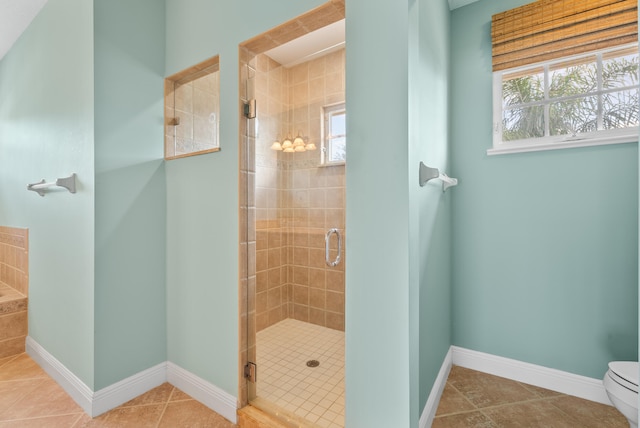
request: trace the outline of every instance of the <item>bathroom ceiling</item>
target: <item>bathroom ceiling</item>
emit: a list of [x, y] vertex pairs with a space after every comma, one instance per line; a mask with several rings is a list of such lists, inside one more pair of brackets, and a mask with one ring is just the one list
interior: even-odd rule
[[265, 52], [265, 54], [286, 68], [320, 57], [345, 46], [345, 22], [344, 19], [307, 34], [275, 48]]
[[479, 0], [448, 0], [449, 5], [449, 9], [452, 10], [475, 2]]
[[0, 0], [0, 60], [2, 59], [22, 33], [28, 26], [47, 1], [48, 0]]
[[[286, 68], [308, 61], [344, 47], [345, 45], [345, 19], [334, 23], [286, 43], [264, 53]], [[452, 10], [476, 2], [477, 0], [448, 0], [450, 10]]]
[[[301, 63], [343, 47], [345, 38], [344, 20], [342, 20], [265, 53], [284, 66], [289, 67]], [[0, 0], [0, 61], [28, 26], [47, 1], [48, 0]], [[458, 8], [479, 0], [448, 0], [450, 10]]]

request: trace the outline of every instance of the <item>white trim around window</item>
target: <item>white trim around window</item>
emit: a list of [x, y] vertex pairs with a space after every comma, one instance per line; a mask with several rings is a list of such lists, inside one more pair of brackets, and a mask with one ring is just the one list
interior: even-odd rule
[[[332, 128], [332, 117], [342, 117], [342, 123], [341, 128], [346, 128], [345, 118], [346, 114], [345, 103], [341, 102], [339, 103], [323, 106], [322, 113], [322, 127], [321, 166], [344, 165], [346, 160], [346, 155], [344, 151], [346, 148], [346, 130], [338, 131]], [[338, 145], [339, 149], [334, 148], [334, 143]]]
[[[608, 93], [623, 90], [638, 90], [638, 84], [610, 89], [603, 88], [602, 80], [603, 56], [609, 53], [638, 45], [631, 45], [550, 61], [507, 70], [493, 72], [493, 147], [487, 150], [487, 155], [493, 155], [562, 149], [580, 147], [638, 142], [639, 136], [639, 126], [614, 129], [601, 129], [602, 119], [602, 105], [599, 103], [598, 118], [598, 129], [594, 131], [581, 133], [574, 135], [550, 135], [549, 128], [549, 105], [555, 102], [588, 96], [601, 97]], [[539, 98], [528, 103], [516, 104], [516, 108], [526, 108], [531, 105], [545, 106], [545, 135], [540, 137], [503, 141], [503, 76], [521, 72], [536, 70], [544, 70], [544, 98]], [[549, 69], [556, 64], [571, 61], [578, 61], [589, 56], [597, 57], [598, 81], [598, 87], [592, 91], [560, 98], [550, 98], [549, 93]]]

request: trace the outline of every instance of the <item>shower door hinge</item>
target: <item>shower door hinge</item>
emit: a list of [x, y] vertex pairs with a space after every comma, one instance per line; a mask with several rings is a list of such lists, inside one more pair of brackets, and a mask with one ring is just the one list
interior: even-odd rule
[[256, 364], [252, 362], [248, 362], [244, 367], [244, 377], [251, 382], [255, 383], [256, 381], [256, 376], [257, 368]]
[[243, 108], [244, 116], [249, 119], [254, 119], [256, 116], [256, 111], [257, 107], [256, 103], [256, 99], [251, 99], [244, 103]]

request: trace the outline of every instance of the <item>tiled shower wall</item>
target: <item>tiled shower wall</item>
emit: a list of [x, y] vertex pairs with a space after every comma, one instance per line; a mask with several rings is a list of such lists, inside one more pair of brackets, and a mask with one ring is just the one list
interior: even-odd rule
[[10, 287], [24, 296], [28, 296], [28, 230], [24, 229], [0, 226], [0, 283]]
[[281, 138], [282, 130], [289, 128], [288, 115], [288, 71], [265, 55], [257, 55], [256, 60], [255, 94], [258, 106], [258, 119], [259, 127], [255, 149], [256, 181], [255, 185], [256, 219], [256, 332], [288, 317], [291, 288], [288, 283], [288, 248], [289, 236], [287, 226], [282, 220], [283, 202], [285, 198], [286, 186], [281, 170], [285, 164], [276, 151], [270, 150], [271, 143], [277, 138]]
[[[344, 331], [344, 245], [341, 264], [332, 268], [325, 264], [324, 235], [331, 228], [338, 228], [344, 236], [345, 216], [345, 165], [320, 166], [322, 106], [344, 102], [345, 63], [344, 49], [287, 69], [264, 55], [257, 56], [255, 82], [259, 128], [255, 148], [256, 171], [256, 330], [259, 331], [288, 317]], [[299, 133], [306, 141], [315, 143], [319, 149], [302, 153], [286, 153], [270, 150], [271, 143], [288, 136], [293, 139]], [[336, 248], [335, 237], [331, 245]], [[335, 249], [330, 256], [335, 259]]]

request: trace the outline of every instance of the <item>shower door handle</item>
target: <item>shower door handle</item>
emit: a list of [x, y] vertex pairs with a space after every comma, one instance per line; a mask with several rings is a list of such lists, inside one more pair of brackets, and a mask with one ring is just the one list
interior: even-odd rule
[[[342, 237], [339, 230], [336, 228], [332, 228], [326, 233], [325, 238], [325, 261], [328, 266], [333, 267], [337, 266], [340, 262], [341, 258], [342, 246]], [[338, 253], [336, 257], [332, 262], [330, 259], [330, 239], [332, 234], [336, 234], [338, 242]]]

